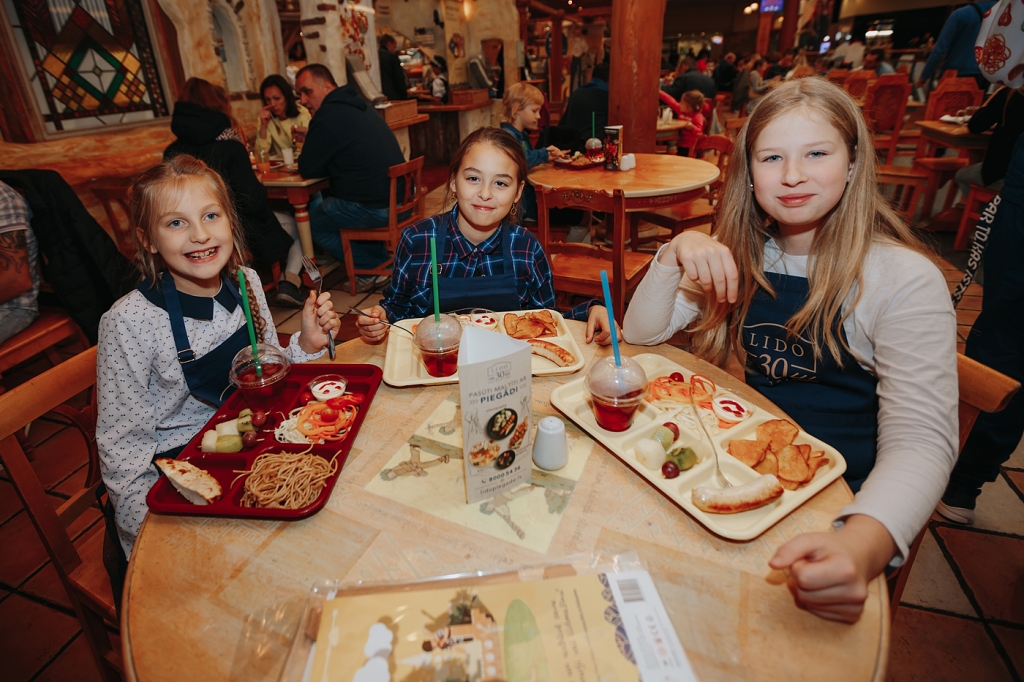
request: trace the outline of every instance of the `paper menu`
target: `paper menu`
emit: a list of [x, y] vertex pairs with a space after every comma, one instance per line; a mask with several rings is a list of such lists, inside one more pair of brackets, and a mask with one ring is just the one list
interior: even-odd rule
[[435, 587], [444, 580], [418, 589], [378, 592], [333, 598], [324, 604], [308, 680], [331, 681], [388, 682], [402, 680], [433, 682], [455, 679], [471, 682], [615, 682], [639, 679], [643, 682], [688, 682], [696, 680], [651, 578], [645, 571], [581, 575], [526, 582], [519, 581]]
[[469, 326], [462, 333], [458, 359], [467, 504], [491, 499], [530, 480], [532, 467], [532, 450], [531, 397], [532, 349], [528, 343]]

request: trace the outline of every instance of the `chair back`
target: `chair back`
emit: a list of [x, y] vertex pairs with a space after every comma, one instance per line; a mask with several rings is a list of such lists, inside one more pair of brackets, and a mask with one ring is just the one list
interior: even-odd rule
[[720, 123], [725, 121], [725, 112], [731, 110], [733, 96], [731, 92], [724, 93], [720, 92], [715, 96], [715, 106], [718, 117]]
[[[980, 412], [994, 413], [1002, 411], [1020, 388], [1020, 383], [1013, 379], [970, 358], [958, 353], [957, 358], [959, 396], [958, 412], [959, 416], [959, 438], [958, 453], [962, 450], [967, 440]], [[890, 617], [894, 618], [914, 561], [928, 527], [927, 523], [914, 541], [902, 566], [887, 579], [890, 595]]]
[[726, 167], [734, 145], [733, 140], [724, 135], [706, 135], [700, 137], [691, 148], [689, 154], [693, 158], [703, 158], [705, 152], [712, 151], [717, 152], [716, 164], [720, 171], [718, 179], [711, 183], [709, 200], [713, 201], [723, 182]]
[[973, 78], [943, 78], [936, 89], [929, 94], [924, 119], [930, 121], [939, 119], [945, 115], [956, 115], [958, 111], [970, 106], [980, 106], [984, 95]]
[[850, 69], [835, 68], [827, 71], [826, 79], [834, 84], [842, 86], [845, 81], [850, 75]]
[[110, 229], [118, 249], [129, 260], [135, 259], [136, 251], [130, 232], [130, 222], [127, 197], [129, 185], [110, 185], [106, 186], [93, 187], [92, 192], [102, 204], [107, 217]]
[[844, 89], [854, 98], [860, 98], [865, 95], [869, 85], [877, 76], [874, 70], [861, 69], [851, 72], [845, 80], [843, 84]]
[[907, 103], [911, 90], [911, 86], [905, 74], [888, 74], [880, 77], [872, 83], [867, 90], [863, 109], [865, 117], [875, 134], [890, 133], [894, 136], [898, 135], [907, 107]]
[[[38, 534], [79, 619], [97, 665], [104, 679], [118, 679], [121, 666], [119, 652], [114, 652], [108, 629], [118, 624], [108, 576], [102, 562], [102, 543], [105, 530], [102, 522], [74, 543], [68, 529], [87, 509], [97, 503], [96, 492], [102, 479], [95, 439], [95, 415], [96, 348], [92, 347], [59, 365], [0, 395], [0, 459]], [[16, 435], [27, 425], [51, 411], [71, 424], [83, 436], [88, 463], [84, 485], [55, 510]], [[65, 403], [84, 391], [89, 391], [91, 397], [84, 409], [78, 410]]]
[[[425, 157], [421, 156], [404, 163], [392, 166], [387, 170], [390, 183], [389, 216], [389, 247], [393, 252], [397, 245], [402, 231], [407, 227], [424, 218], [426, 189], [421, 184], [421, 177]], [[404, 188], [400, 197], [398, 191], [398, 178], [404, 179]], [[407, 211], [412, 212], [403, 220], [398, 217]]]
[[928, 176], [923, 172], [911, 167], [892, 165], [884, 165], [878, 167], [876, 171], [876, 182], [880, 187], [893, 186], [893, 193], [889, 198], [894, 205], [894, 209], [904, 217], [908, 224], [913, 224], [917, 208], [927, 189], [927, 182]]
[[725, 120], [723, 124], [726, 136], [727, 136], [734, 141], [737, 139], [739, 132], [746, 120], [746, 116], [743, 116]]
[[940, 82], [945, 80], [954, 79], [958, 77], [958, 71], [955, 69], [946, 69], [940, 77]]
[[[542, 247], [549, 260], [554, 262], [559, 254], [569, 254], [582, 255], [609, 261], [612, 267], [610, 281], [615, 317], [619, 320], [623, 319], [627, 286], [625, 270], [625, 234], [627, 228], [624, 195], [620, 189], [609, 192], [597, 190], [547, 188], [537, 185], [535, 189], [538, 203], [538, 232]], [[578, 208], [607, 214], [611, 220], [605, 222], [612, 227], [612, 249], [602, 246], [552, 241], [549, 213], [553, 208]]]

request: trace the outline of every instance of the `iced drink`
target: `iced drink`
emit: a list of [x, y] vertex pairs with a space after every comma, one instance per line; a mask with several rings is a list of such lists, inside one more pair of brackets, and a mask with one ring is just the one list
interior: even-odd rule
[[290, 369], [290, 364], [277, 347], [262, 343], [257, 345], [260, 362], [260, 372], [257, 371], [253, 350], [249, 345], [238, 352], [233, 360], [229, 376], [231, 381], [240, 391], [251, 408], [272, 408], [280, 396], [285, 385], [284, 380]]
[[585, 384], [590, 394], [596, 420], [599, 426], [607, 431], [620, 432], [627, 430], [631, 426], [634, 416], [644, 399], [648, 384], [643, 368], [630, 358], [623, 356], [621, 366], [616, 366], [614, 357], [601, 358], [595, 362], [588, 373]]
[[462, 330], [462, 326], [456, 316], [443, 314], [437, 322], [432, 314], [424, 318], [418, 324], [415, 336], [415, 343], [419, 351], [427, 373], [435, 377], [446, 377], [455, 374], [457, 370], [458, 354]]

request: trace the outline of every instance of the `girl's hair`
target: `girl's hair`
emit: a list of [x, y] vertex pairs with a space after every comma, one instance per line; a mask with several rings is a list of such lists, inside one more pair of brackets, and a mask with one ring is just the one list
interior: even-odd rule
[[259, 89], [262, 100], [267, 89], [271, 87], [277, 87], [282, 94], [286, 102], [285, 113], [285, 118], [293, 118], [299, 115], [296, 98], [292, 87], [284, 77], [278, 74], [272, 74], [264, 79], [261, 84]]
[[[743, 358], [742, 327], [753, 297], [759, 286], [772, 296], [776, 294], [764, 274], [765, 241], [778, 235], [778, 225], [758, 204], [752, 190], [751, 155], [763, 130], [779, 117], [801, 110], [826, 119], [837, 131], [847, 148], [852, 166], [850, 178], [841, 199], [816, 230], [808, 257], [809, 294], [805, 303], [787, 322], [790, 335], [808, 337], [819, 360], [826, 351], [839, 363], [841, 348], [849, 349], [839, 330], [859, 299], [863, 263], [873, 243], [901, 244], [924, 254], [924, 246], [882, 196], [876, 182], [873, 138], [858, 105], [844, 90], [824, 80], [808, 78], [783, 83], [765, 94], [740, 130], [726, 174], [715, 222], [715, 236], [731, 251], [739, 273], [739, 291], [737, 304], [718, 303], [713, 296], [705, 297], [695, 335], [694, 352], [711, 361], [722, 365], [733, 350]], [[844, 302], [853, 295], [844, 312]]]
[[[449, 175], [444, 197], [443, 205], [447, 211], [456, 200], [451, 191], [451, 184], [459, 172], [463, 159], [476, 144], [489, 144], [512, 160], [516, 168], [515, 185], [525, 182], [528, 171], [525, 154], [521, 145], [512, 135], [505, 131], [497, 128], [483, 127], [468, 135], [455, 153], [449, 166]], [[516, 222], [519, 206], [515, 206], [509, 215], [512, 221]]]
[[516, 114], [520, 111], [532, 105], [542, 105], [544, 101], [543, 93], [537, 88], [530, 84], [522, 82], [518, 82], [506, 89], [503, 97], [504, 113], [507, 121], [511, 122]]
[[230, 119], [231, 127], [238, 132], [245, 139], [244, 132], [236, 118], [232, 115], [231, 104], [226, 89], [200, 78], [193, 77], [186, 81], [180, 93], [179, 100], [189, 102], [224, 114]]
[[[159, 253], [154, 254], [149, 250], [159, 218], [171, 207], [175, 197], [192, 184], [199, 183], [214, 197], [232, 226], [233, 250], [224, 271], [231, 277], [250, 259], [230, 191], [219, 174], [197, 158], [184, 154], [180, 154], [144, 172], [129, 189], [128, 199], [132, 241], [136, 250], [134, 264], [141, 275], [155, 284], [160, 271], [166, 267]], [[263, 339], [266, 325], [262, 315], [253, 315], [258, 338]], [[260, 309], [252, 285], [248, 290], [250, 308], [256, 312]]]
[[694, 113], [700, 113], [704, 105], [705, 97], [699, 90], [692, 90], [682, 94], [681, 101], [685, 102], [690, 106]]

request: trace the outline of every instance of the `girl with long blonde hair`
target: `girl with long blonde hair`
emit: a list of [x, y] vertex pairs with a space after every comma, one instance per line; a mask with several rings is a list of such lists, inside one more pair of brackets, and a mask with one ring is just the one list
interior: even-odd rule
[[945, 282], [919, 241], [878, 191], [872, 136], [856, 103], [844, 91], [820, 79], [801, 79], [776, 86], [763, 97], [742, 128], [727, 170], [713, 238], [698, 231], [683, 232], [661, 249], [626, 313], [623, 334], [629, 343], [657, 344], [688, 326], [693, 332], [695, 354], [723, 366], [733, 353], [744, 363], [747, 381], [813, 435], [841, 451], [847, 463], [846, 480], [858, 495], [834, 522], [839, 532], [803, 534], [779, 548], [770, 565], [793, 570], [799, 602], [822, 617], [855, 622], [862, 610], [868, 582], [889, 565], [898, 566], [940, 498], [957, 453], [956, 321]]

